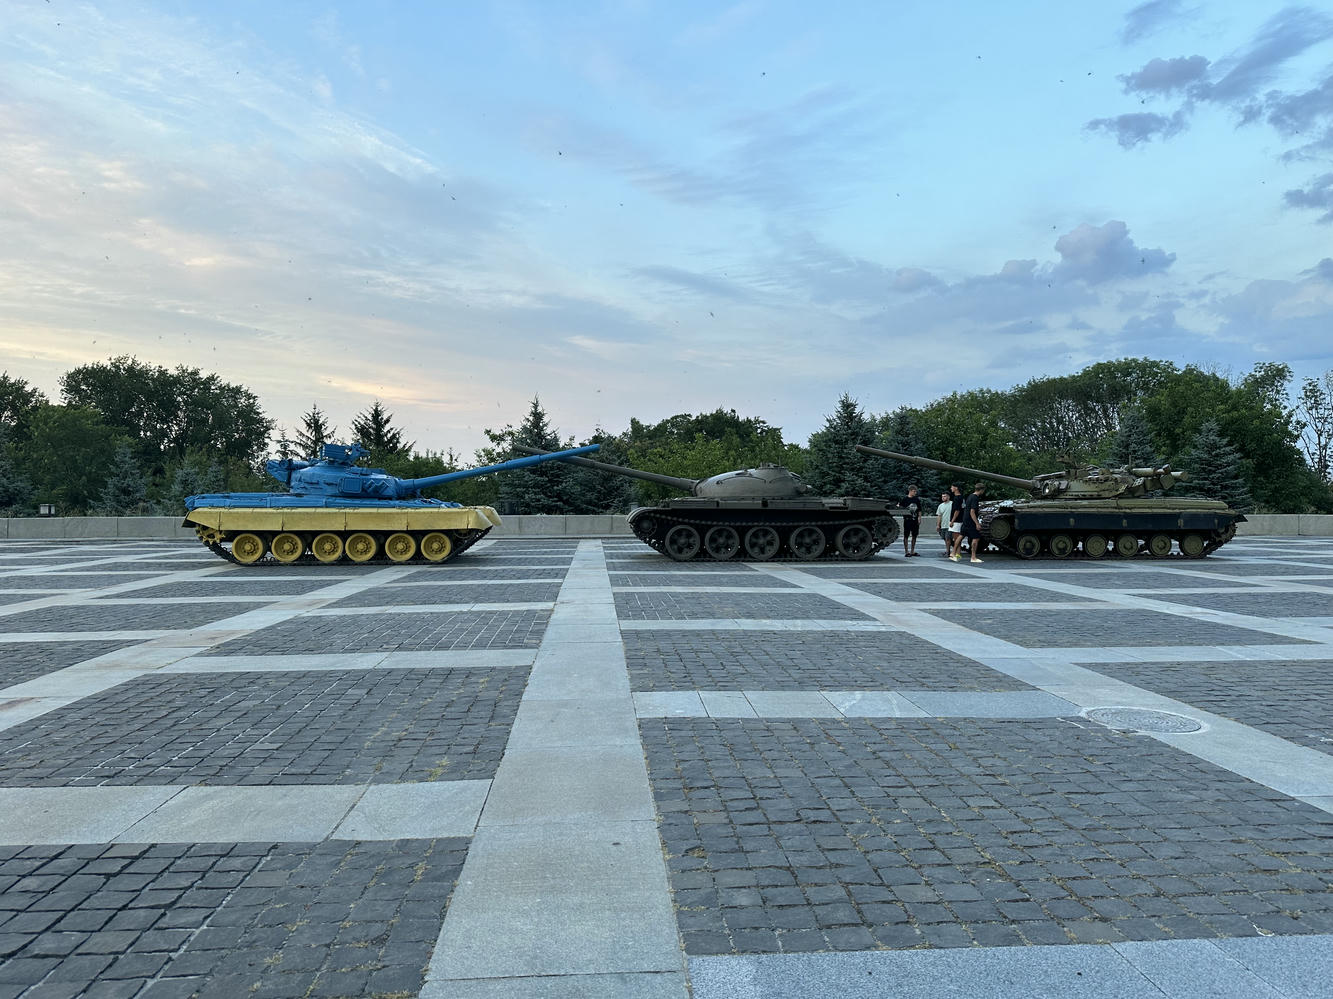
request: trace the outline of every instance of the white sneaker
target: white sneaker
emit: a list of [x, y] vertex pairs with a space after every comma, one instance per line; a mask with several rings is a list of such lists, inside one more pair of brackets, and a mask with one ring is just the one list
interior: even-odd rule
[[970, 560], [972, 564], [983, 564], [983, 560], [977, 558], [973, 558]]

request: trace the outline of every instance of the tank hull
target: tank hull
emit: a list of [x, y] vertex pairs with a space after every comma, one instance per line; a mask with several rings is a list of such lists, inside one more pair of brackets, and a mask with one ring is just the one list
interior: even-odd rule
[[419, 503], [377, 506], [200, 506], [188, 512], [182, 526], [193, 527], [202, 542], [221, 557], [238, 564], [342, 563], [438, 564], [456, 557], [502, 522], [493, 508]]
[[995, 547], [1023, 558], [1103, 557], [1111, 555], [1127, 558], [1142, 556], [1162, 558], [1174, 555], [1189, 558], [1205, 557], [1235, 536], [1236, 525], [1247, 518], [1220, 501], [1179, 497], [1064, 501], [1016, 500], [985, 504], [982, 511], [983, 538]]
[[654, 549], [678, 561], [863, 560], [896, 541], [901, 529], [894, 515], [901, 512], [895, 505], [880, 499], [852, 497], [812, 497], [777, 500], [720, 500], [692, 497], [664, 501], [660, 506], [639, 508], [630, 513], [628, 523], [637, 537]]

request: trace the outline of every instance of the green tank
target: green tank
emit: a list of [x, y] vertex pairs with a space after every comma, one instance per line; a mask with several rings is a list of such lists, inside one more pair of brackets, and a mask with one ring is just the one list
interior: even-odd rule
[[[871, 557], [898, 538], [900, 527], [894, 515], [902, 512], [894, 501], [865, 497], [822, 497], [811, 494], [812, 489], [786, 467], [770, 464], [723, 473], [702, 479], [682, 478], [584, 458], [562, 457], [562, 461], [671, 487], [691, 495], [666, 499], [655, 506], [635, 508], [628, 516], [629, 525], [638, 539], [678, 562], [697, 559], [762, 561], [789, 559], [803, 561], [826, 559], [863, 560]], [[546, 454], [538, 449], [519, 447], [518, 451], [532, 455]]]
[[1235, 536], [1237, 524], [1247, 519], [1224, 502], [1194, 497], [1154, 497], [1146, 494], [1169, 491], [1177, 482], [1189, 479], [1186, 472], [1169, 468], [1106, 467], [1072, 464], [1064, 470], [1025, 479], [857, 444], [857, 451], [958, 475], [971, 483], [975, 478], [994, 481], [1028, 493], [1030, 498], [986, 502], [980, 511], [984, 539], [996, 547], [1026, 559], [1044, 556], [1063, 559], [1079, 552], [1087, 558], [1102, 558], [1111, 552], [1125, 559], [1143, 555], [1162, 559], [1176, 552], [1191, 559], [1209, 555]]

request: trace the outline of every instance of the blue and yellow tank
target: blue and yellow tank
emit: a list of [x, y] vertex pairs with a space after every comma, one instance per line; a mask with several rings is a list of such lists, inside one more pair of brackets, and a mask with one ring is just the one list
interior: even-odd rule
[[319, 563], [366, 563], [380, 559], [393, 563], [441, 563], [457, 556], [502, 522], [490, 506], [471, 506], [420, 496], [421, 491], [434, 486], [595, 451], [596, 444], [418, 479], [404, 479], [354, 464], [370, 453], [361, 445], [324, 444], [319, 460], [278, 459], [266, 461], [265, 472], [289, 488], [287, 493], [221, 493], [192, 495], [185, 499], [187, 513], [182, 526], [193, 527], [202, 542], [221, 557], [244, 566], [266, 561], [288, 564], [311, 559]]

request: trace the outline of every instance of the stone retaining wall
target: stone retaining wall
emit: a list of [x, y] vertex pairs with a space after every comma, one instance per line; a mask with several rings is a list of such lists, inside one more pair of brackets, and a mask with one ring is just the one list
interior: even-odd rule
[[[46, 518], [0, 518], [0, 539], [54, 539], [58, 540], [184, 538], [194, 538], [193, 529], [180, 527], [180, 517], [92, 517]], [[589, 537], [631, 535], [624, 517], [619, 515], [567, 515], [563, 516], [508, 516], [491, 537]], [[1253, 514], [1239, 526], [1239, 535], [1333, 537], [1333, 515], [1293, 515]]]

